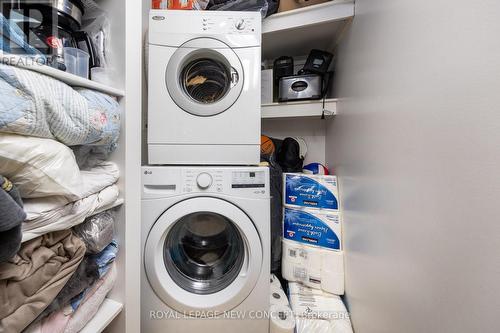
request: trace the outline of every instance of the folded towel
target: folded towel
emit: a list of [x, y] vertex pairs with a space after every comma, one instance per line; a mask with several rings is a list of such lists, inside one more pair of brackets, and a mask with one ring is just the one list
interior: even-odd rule
[[16, 256], [8, 262], [0, 264], [0, 312], [0, 332], [15, 333], [22, 331], [31, 322], [52, 302], [76, 270], [83, 258], [86, 250], [84, 243], [69, 230], [65, 230], [48, 234], [23, 244]]

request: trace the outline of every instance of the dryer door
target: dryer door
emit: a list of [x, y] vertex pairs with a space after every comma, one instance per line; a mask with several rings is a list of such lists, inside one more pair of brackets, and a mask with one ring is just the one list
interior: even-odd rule
[[240, 95], [244, 84], [244, 75], [242, 65], [237, 55], [229, 46], [222, 42], [211, 38], [198, 38], [187, 42], [178, 48], [169, 61], [166, 71], [166, 83], [169, 94], [177, 105], [185, 111], [196, 116], [214, 116], [227, 110], [236, 102]]
[[177, 203], [162, 214], [150, 231], [145, 245], [144, 258], [146, 272], [150, 285], [158, 296], [170, 307], [182, 313], [204, 315], [199, 311], [209, 311], [220, 313], [234, 309], [252, 292], [262, 269], [262, 244], [255, 226], [246, 214], [236, 206], [224, 200], [206, 197], [199, 197]]

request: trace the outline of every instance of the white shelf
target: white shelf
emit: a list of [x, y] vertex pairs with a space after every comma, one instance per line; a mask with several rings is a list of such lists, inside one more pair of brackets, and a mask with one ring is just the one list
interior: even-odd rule
[[102, 207], [94, 212], [89, 216], [93, 216], [103, 212], [110, 209], [123, 205], [125, 200], [122, 198], [118, 198], [115, 202], [109, 205]]
[[0, 61], [7, 64], [16, 64], [16, 66], [34, 71], [49, 76], [61, 81], [73, 87], [81, 87], [96, 90], [114, 96], [123, 97], [125, 94], [123, 90], [118, 89], [101, 84], [60, 70], [47, 66], [39, 64], [32, 60], [24, 58], [18, 55], [8, 54], [0, 52]]
[[110, 299], [105, 299], [101, 306], [96, 314], [80, 332], [81, 333], [99, 333], [103, 331], [123, 309], [123, 304]]
[[327, 3], [305, 7], [272, 15], [265, 19], [262, 27], [263, 59], [274, 59], [282, 55], [295, 56], [307, 55], [312, 48], [327, 50], [332, 50], [340, 38], [346, 25], [354, 15], [354, 0], [334, 0]]
[[[280, 118], [288, 118], [311, 117], [321, 117], [323, 113], [323, 100], [315, 100], [313, 101], [304, 101], [280, 103], [263, 104], [261, 108], [261, 116], [263, 119]], [[337, 110], [337, 99], [326, 99], [325, 104], [325, 116], [332, 116], [336, 114]]]

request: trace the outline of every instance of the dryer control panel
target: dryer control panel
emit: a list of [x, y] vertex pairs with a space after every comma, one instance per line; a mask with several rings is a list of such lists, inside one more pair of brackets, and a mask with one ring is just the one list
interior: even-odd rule
[[261, 45], [262, 18], [260, 12], [240, 12], [220, 11], [150, 10], [149, 33], [149, 44], [175, 47], [180, 46], [193, 39], [205, 37], [212, 38], [222, 41], [230, 47], [257, 47]]
[[203, 16], [199, 19], [201, 24], [199, 26], [200, 32], [217, 33], [242, 34], [247, 33], [251, 33], [255, 32], [257, 28], [257, 24], [261, 23], [256, 21], [255, 17], [247, 16], [248, 17], [235, 16], [227, 15], [229, 16], [221, 17]]

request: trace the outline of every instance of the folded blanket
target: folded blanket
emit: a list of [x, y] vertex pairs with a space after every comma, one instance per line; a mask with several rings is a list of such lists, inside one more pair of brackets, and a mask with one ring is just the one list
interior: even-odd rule
[[91, 287], [83, 300], [82, 305], [76, 312], [69, 306], [51, 314], [51, 315], [35, 325], [30, 327], [25, 333], [68, 333], [81, 331], [97, 312], [100, 306], [105, 299], [106, 296], [113, 287], [115, 282], [117, 273], [115, 265], [112, 265], [108, 274], [99, 280]]
[[0, 264], [0, 312], [0, 332], [11, 333], [16, 333], [21, 331], [41, 313], [54, 299], [76, 270], [86, 251], [84, 243], [70, 232], [69, 230], [47, 234], [24, 244], [23, 244], [19, 252], [11, 261]]
[[23, 236], [23, 242], [27, 241], [49, 232], [60, 230], [68, 229], [83, 222], [89, 216], [98, 210], [102, 208], [110, 205], [118, 199], [119, 193], [119, 188], [115, 185], [107, 187], [98, 193], [89, 196], [80, 200], [62, 206], [56, 197], [52, 202], [50, 198], [41, 198], [44, 200], [32, 199], [25, 201], [25, 209], [28, 215], [26, 221], [22, 224]]
[[3, 132], [55, 139], [69, 146], [82, 145], [106, 146], [108, 154], [115, 149], [120, 130], [120, 108], [118, 102], [112, 97], [102, 93], [87, 89], [75, 89], [56, 79], [30, 70], [4, 64], [0, 64], [0, 131]]
[[56, 297], [44, 310], [30, 325], [30, 326], [34, 325], [54, 312], [64, 308], [74, 298], [82, 293], [90, 287], [100, 278], [98, 266], [96, 260], [87, 256], [86, 255], [79, 265], [77, 269]]
[[90, 169], [80, 170], [72, 150], [63, 144], [54, 140], [13, 134], [0, 133], [0, 173], [8, 178], [15, 184], [23, 198], [41, 198], [53, 196], [59, 196], [64, 204], [77, 200], [97, 192], [105, 187], [115, 183], [119, 176], [119, 167], [113, 162], [103, 162]]
[[0, 175], [0, 259], [0, 263], [4, 262], [13, 257], [20, 248], [22, 235], [21, 234], [21, 223], [26, 218], [26, 214], [23, 209], [23, 205], [22, 200], [15, 186], [6, 178]]

